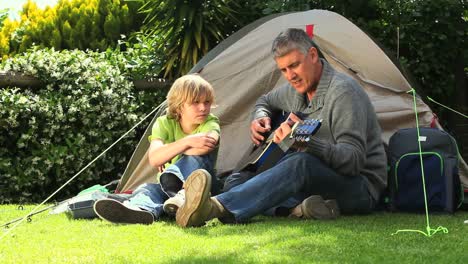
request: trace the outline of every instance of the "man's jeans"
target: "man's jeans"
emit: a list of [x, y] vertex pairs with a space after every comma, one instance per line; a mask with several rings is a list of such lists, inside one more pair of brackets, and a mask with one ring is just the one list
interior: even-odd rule
[[363, 176], [343, 176], [338, 174], [328, 167], [320, 160], [312, 155], [307, 153], [300, 152], [289, 154], [282, 158], [274, 167], [263, 172], [251, 178], [243, 183], [239, 179], [239, 185], [232, 187], [235, 183], [235, 179], [231, 184], [230, 189], [226, 192], [215, 197], [227, 210], [233, 214], [237, 222], [243, 222], [254, 216], [268, 211], [269, 209], [279, 207], [287, 207], [291, 208], [298, 204], [305, 198], [311, 195], [320, 195], [325, 199], [336, 199], [342, 213], [368, 213], [373, 209], [374, 201], [368, 191], [367, 184]]
[[[216, 156], [212, 153], [201, 156], [192, 156], [184, 155], [174, 164], [165, 169], [163, 173], [160, 176], [160, 184], [150, 183], [146, 183], [139, 186], [133, 193], [132, 197], [124, 203], [132, 206], [136, 206], [152, 213], [157, 218], [163, 214], [163, 204], [168, 198], [173, 196], [182, 188], [183, 184], [193, 171], [200, 169], [204, 169], [214, 176], [214, 166]], [[216, 180], [216, 177], [213, 177], [212, 193], [219, 193], [219, 184]]]

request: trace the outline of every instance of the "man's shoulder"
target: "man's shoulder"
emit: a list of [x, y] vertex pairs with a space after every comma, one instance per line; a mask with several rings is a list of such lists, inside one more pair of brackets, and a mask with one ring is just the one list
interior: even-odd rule
[[352, 85], [359, 85], [356, 80], [349, 75], [345, 73], [334, 70], [334, 74], [332, 78], [332, 81], [338, 84], [343, 85], [347, 85], [345, 86]]
[[361, 96], [365, 94], [364, 90], [360, 84], [353, 78], [347, 74], [345, 73], [339, 72], [335, 70], [335, 71], [330, 84], [330, 87], [334, 90], [335, 96], [344, 96], [342, 95], [346, 94], [350, 95], [353, 94]]

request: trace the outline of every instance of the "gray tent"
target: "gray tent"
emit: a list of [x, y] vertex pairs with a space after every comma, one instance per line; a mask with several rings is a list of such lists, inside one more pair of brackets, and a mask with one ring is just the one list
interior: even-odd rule
[[[292, 27], [306, 30], [320, 48], [324, 56], [333, 67], [352, 76], [362, 85], [368, 94], [376, 110], [383, 132], [382, 139], [387, 144], [391, 135], [399, 129], [416, 126], [412, 95], [407, 93], [413, 87], [392, 60], [361, 30], [350, 21], [338, 14], [322, 10], [311, 10], [311, 11], [273, 15], [259, 20], [243, 28], [222, 42], [212, 50], [193, 68], [191, 72], [198, 72], [215, 87], [217, 108], [212, 111], [220, 118], [222, 128], [220, 149], [217, 164], [218, 173], [231, 171], [251, 145], [249, 134], [250, 114], [256, 99], [261, 95], [280, 86], [286, 82], [277, 68], [270, 52], [271, 43], [281, 30]], [[156, 171], [149, 165], [147, 154], [149, 143], [147, 139], [151, 131], [151, 127], [156, 117], [154, 118], [138, 145], [126, 169], [118, 187], [119, 191], [131, 190], [140, 184], [146, 182], [154, 182]], [[440, 126], [431, 110], [419, 97], [417, 103], [420, 126]], [[460, 164], [461, 180], [466, 190], [468, 187], [467, 164], [461, 159]]]

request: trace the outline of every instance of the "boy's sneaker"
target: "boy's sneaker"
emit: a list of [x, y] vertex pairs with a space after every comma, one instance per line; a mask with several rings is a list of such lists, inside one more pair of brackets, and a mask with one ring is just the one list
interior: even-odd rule
[[154, 222], [154, 218], [153, 214], [147, 211], [136, 208], [131, 208], [118, 201], [111, 199], [102, 199], [94, 202], [94, 210], [97, 215], [102, 219], [114, 223], [137, 224], [151, 224]]
[[326, 200], [324, 201], [322, 197], [318, 195], [312, 195], [304, 200], [303, 202], [294, 208], [290, 216], [291, 217], [310, 219], [325, 220], [336, 219], [340, 215], [340, 211], [336, 200]]
[[178, 209], [184, 204], [185, 200], [185, 190], [183, 189], [181, 189], [176, 195], [168, 199], [164, 202], [163, 209], [165, 213], [171, 216], [175, 216]]
[[181, 227], [193, 227], [205, 225], [205, 221], [209, 220], [213, 209], [213, 205], [210, 198], [211, 176], [206, 170], [198, 169], [191, 173], [184, 184], [186, 199], [185, 203], [177, 210], [176, 217], [176, 223]]

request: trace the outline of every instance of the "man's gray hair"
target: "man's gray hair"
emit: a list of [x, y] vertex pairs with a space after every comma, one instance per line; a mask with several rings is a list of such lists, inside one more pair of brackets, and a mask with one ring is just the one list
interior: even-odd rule
[[272, 53], [275, 58], [281, 57], [285, 55], [293, 50], [297, 49], [298, 50], [305, 55], [311, 47], [317, 47], [311, 39], [304, 30], [299, 29], [295, 28], [289, 28], [278, 35], [274, 40], [272, 46]]

